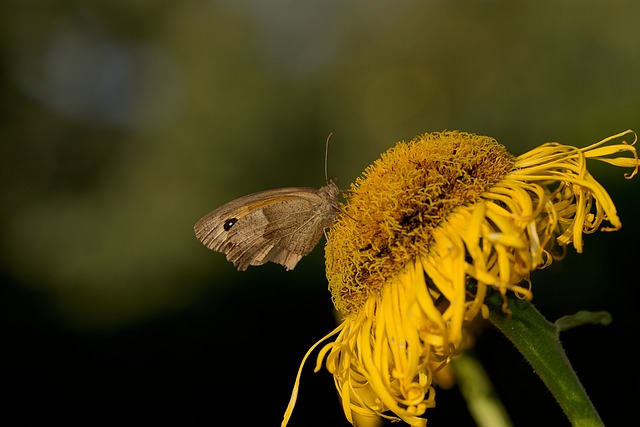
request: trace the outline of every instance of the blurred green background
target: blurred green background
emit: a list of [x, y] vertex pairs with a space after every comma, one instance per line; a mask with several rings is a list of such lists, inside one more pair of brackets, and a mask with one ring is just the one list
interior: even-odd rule
[[[285, 186], [323, 186], [324, 144], [330, 132], [329, 172], [344, 189], [393, 142], [426, 132], [456, 129], [495, 137], [516, 155], [550, 140], [582, 147], [629, 128], [640, 131], [640, 40], [637, 29], [640, 3], [632, 0], [539, 2], [489, 1], [187, 0], [183, 1], [5, 1], [0, 4], [0, 261], [4, 372], [1, 384], [7, 392], [6, 425], [39, 425], [55, 421], [91, 425], [157, 424], [192, 425], [279, 425], [299, 363], [307, 348], [335, 326], [320, 246], [289, 273], [276, 264], [239, 272], [219, 254], [209, 251], [195, 239], [192, 228], [197, 219], [223, 203], [250, 192]], [[585, 254], [570, 253], [566, 260], [533, 275], [535, 302], [550, 319], [582, 309], [609, 310], [615, 322], [609, 327], [585, 327], [563, 335], [570, 357], [606, 423], [633, 412], [620, 389], [636, 373], [624, 355], [638, 330], [634, 300], [640, 231], [639, 180], [625, 181], [619, 168], [592, 165], [594, 174], [611, 192], [624, 225], [622, 231], [586, 236]], [[563, 421], [562, 413], [515, 351], [495, 331], [487, 331], [476, 348], [517, 426]], [[346, 426], [329, 373], [313, 374], [311, 362], [303, 373], [300, 399], [290, 426]], [[438, 392], [438, 408], [429, 412], [429, 425], [472, 425], [457, 390]]]

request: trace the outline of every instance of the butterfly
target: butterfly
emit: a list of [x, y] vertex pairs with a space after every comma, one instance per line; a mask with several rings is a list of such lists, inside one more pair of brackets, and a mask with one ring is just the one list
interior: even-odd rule
[[241, 271], [246, 270], [250, 265], [258, 266], [270, 261], [281, 265], [292, 271], [303, 256], [307, 255], [318, 243], [326, 228], [334, 223], [339, 212], [339, 189], [333, 181], [328, 180], [326, 185], [320, 188], [300, 187], [290, 187], [264, 191], [244, 196], [227, 203], [204, 216], [194, 226], [195, 236], [209, 249], [222, 253]]

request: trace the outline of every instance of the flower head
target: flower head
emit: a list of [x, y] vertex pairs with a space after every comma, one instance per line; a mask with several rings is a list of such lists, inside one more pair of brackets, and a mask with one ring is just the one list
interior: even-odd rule
[[[614, 205], [606, 190], [591, 176], [586, 167], [586, 159], [597, 159], [616, 166], [633, 168], [630, 178], [638, 171], [638, 158], [634, 146], [636, 133], [625, 131], [583, 149], [549, 142], [516, 158], [492, 138], [454, 131], [421, 135], [408, 142], [400, 142], [386, 152], [352, 185], [338, 221], [330, 228], [326, 250], [326, 269], [334, 305], [343, 317], [334, 342], [326, 344], [319, 353], [317, 370], [325, 360], [328, 370], [333, 374], [347, 420], [354, 423], [354, 415], [383, 416], [402, 420], [411, 426], [425, 426], [425, 410], [435, 405], [435, 374], [465, 347], [465, 324], [480, 315], [487, 318], [486, 294], [494, 289], [504, 295], [510, 290], [521, 298], [532, 299], [528, 273], [561, 257], [563, 248], [571, 244], [579, 253], [583, 249], [582, 235], [598, 230], [611, 231], [622, 227]], [[629, 134], [635, 138], [631, 145], [620, 139]]]

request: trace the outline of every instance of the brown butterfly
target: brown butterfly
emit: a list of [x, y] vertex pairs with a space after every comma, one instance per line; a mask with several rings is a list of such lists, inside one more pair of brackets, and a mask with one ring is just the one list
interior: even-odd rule
[[203, 217], [195, 224], [194, 229], [197, 238], [210, 249], [226, 254], [226, 258], [242, 271], [247, 269], [249, 265], [262, 265], [269, 261], [283, 265], [288, 270], [292, 270], [301, 258], [309, 253], [317, 244], [326, 228], [333, 224], [339, 211], [339, 189], [335, 183], [329, 180], [326, 186], [319, 188], [295, 187], [263, 191], [238, 198], [222, 206]]

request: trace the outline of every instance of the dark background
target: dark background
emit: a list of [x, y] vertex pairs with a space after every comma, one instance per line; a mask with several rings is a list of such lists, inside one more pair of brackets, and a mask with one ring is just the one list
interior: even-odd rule
[[[306, 350], [335, 326], [320, 246], [291, 272], [273, 264], [238, 272], [220, 255], [206, 250], [193, 236], [194, 221], [222, 203], [251, 192], [281, 186], [322, 186], [325, 138], [333, 131], [329, 152], [329, 172], [344, 189], [392, 143], [426, 132], [454, 129], [493, 136], [516, 155], [550, 140], [582, 147], [629, 128], [640, 130], [640, 42], [637, 29], [640, 3], [634, 1], [588, 2], [279, 0], [189, 1], [7, 1], [0, 3], [0, 251], [2, 348], [3, 425], [81, 424], [86, 425], [280, 425], [298, 366]], [[593, 173], [611, 193], [623, 223], [621, 232], [586, 235], [584, 251], [533, 275], [535, 303], [550, 320], [583, 309], [611, 311], [611, 326], [588, 326], [562, 334], [567, 352], [606, 424], [635, 415], [631, 393], [638, 377], [631, 346], [638, 333], [636, 297], [639, 228], [638, 179], [626, 182], [621, 169], [591, 163]], [[486, 330], [476, 348], [516, 426], [564, 423], [563, 415], [534, 374], [498, 332]], [[330, 374], [313, 372], [314, 356], [306, 366], [291, 426], [346, 426]], [[430, 426], [473, 425], [456, 388], [437, 394], [437, 408], [428, 412]]]

